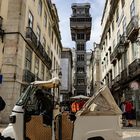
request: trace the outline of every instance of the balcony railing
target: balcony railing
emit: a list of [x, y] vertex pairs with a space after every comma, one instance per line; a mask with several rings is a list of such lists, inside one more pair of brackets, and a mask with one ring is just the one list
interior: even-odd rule
[[136, 76], [140, 75], [140, 57], [139, 59], [135, 59], [129, 66], [128, 69], [129, 67], [129, 74], [130, 78], [136, 77]]
[[50, 70], [51, 69], [52, 63], [52, 62], [48, 55], [43, 47], [43, 46], [40, 41], [37, 41], [37, 37], [33, 31], [32, 28], [28, 27], [26, 29], [26, 37], [28, 42], [32, 48], [36, 53], [43, 61], [47, 66]]
[[23, 81], [29, 83], [33, 82], [34, 80], [35, 82], [35, 76], [30, 70], [24, 69], [23, 72]]
[[126, 28], [126, 34], [128, 38], [129, 39], [133, 41], [136, 37], [138, 34], [139, 27], [138, 24], [138, 16], [133, 16], [130, 21]]
[[43, 46], [40, 41], [38, 44], [37, 52], [38, 54], [42, 59], [45, 64], [46, 64], [49, 69], [51, 69], [52, 63], [52, 62], [48, 55], [43, 47]]
[[126, 48], [125, 46], [129, 43], [128, 42], [126, 38], [126, 36], [122, 35], [121, 35], [118, 43], [110, 56], [110, 60], [112, 64], [113, 63], [118, 59], [119, 59], [124, 52], [125, 52]]
[[26, 27], [26, 38], [28, 39], [27, 42], [29, 40], [30, 45], [34, 48], [32, 49], [36, 49], [37, 47], [37, 37], [33, 31], [31, 27]]

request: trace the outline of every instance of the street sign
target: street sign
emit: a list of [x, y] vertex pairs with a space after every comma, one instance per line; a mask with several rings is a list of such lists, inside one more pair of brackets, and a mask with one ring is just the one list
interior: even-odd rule
[[138, 90], [139, 88], [139, 83], [135, 81], [134, 81], [130, 83], [130, 88], [134, 90]]

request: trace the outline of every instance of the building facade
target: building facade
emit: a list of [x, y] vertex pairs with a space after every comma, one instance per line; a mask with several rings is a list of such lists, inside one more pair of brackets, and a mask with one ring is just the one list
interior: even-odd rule
[[[8, 117], [17, 99], [26, 86], [31, 82], [35, 80], [49, 80], [52, 76], [51, 69], [55, 69], [60, 66], [61, 50], [62, 49], [61, 40], [58, 23], [59, 21], [56, 8], [54, 4], [49, 0], [48, 1], [44, 0], [14, 0], [16, 1], [10, 0], [0, 0], [0, 15], [4, 22], [1, 22], [0, 31], [1, 40], [0, 43], [0, 73], [3, 77], [2, 82], [0, 85], [0, 93], [7, 103], [6, 108], [1, 115], [2, 120], [6, 123], [8, 122]], [[54, 71], [53, 75], [57, 75], [57, 71]]]
[[93, 49], [91, 55], [90, 60], [89, 71], [89, 75], [90, 91], [90, 95], [92, 95], [99, 90], [103, 83], [101, 80], [101, 52], [100, 45], [95, 43], [94, 44], [94, 51]]
[[79, 94], [86, 95], [87, 93], [87, 77], [86, 73], [87, 69], [86, 65], [87, 61], [86, 50], [86, 43], [90, 38], [91, 27], [91, 23], [92, 19], [89, 12], [90, 6], [90, 4], [89, 3], [85, 3], [77, 4], [79, 3], [76, 3], [72, 4], [72, 10], [73, 12], [71, 17], [70, 20], [71, 36], [73, 41], [75, 41], [75, 63], [74, 69], [75, 67], [74, 85], [75, 90], [74, 93], [76, 95], [81, 95]]
[[60, 91], [61, 95], [61, 101], [69, 101], [70, 97], [72, 94], [72, 68], [73, 64], [72, 57], [72, 52], [70, 48], [64, 48], [62, 49], [61, 58], [61, 70], [63, 74], [62, 76], [61, 83]]
[[102, 31], [103, 31], [101, 39], [101, 47], [102, 51], [101, 56], [102, 65], [101, 63], [102, 71], [102, 80], [109, 86], [116, 101], [119, 105], [121, 97], [125, 97], [127, 99], [132, 100], [137, 111], [138, 111], [140, 107], [139, 103], [140, 103], [140, 93], [139, 89], [140, 79], [140, 41], [139, 43], [140, 37], [140, 30], [139, 32], [140, 24], [140, 1], [138, 0], [106, 0], [106, 2], [102, 19]]

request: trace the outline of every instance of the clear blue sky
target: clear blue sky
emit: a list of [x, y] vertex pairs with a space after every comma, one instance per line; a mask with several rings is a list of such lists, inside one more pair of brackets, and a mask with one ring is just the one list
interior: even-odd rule
[[85, 3], [87, 2], [91, 4], [90, 13], [92, 17], [92, 24], [91, 37], [90, 41], [87, 42], [87, 50], [93, 49], [93, 42], [95, 42], [99, 43], [101, 34], [101, 20], [103, 12], [105, 1], [106, 0], [52, 0], [53, 3], [56, 4], [56, 5], [58, 12], [60, 23], [59, 22], [60, 29], [62, 40], [62, 44], [64, 47], [68, 47], [71, 48], [75, 47], [75, 43], [71, 40], [70, 27], [70, 23], [69, 19], [71, 16], [72, 12], [71, 7], [72, 3]]

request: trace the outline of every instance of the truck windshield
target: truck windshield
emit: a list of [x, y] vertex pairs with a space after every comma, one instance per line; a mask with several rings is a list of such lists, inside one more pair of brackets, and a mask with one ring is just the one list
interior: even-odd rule
[[26, 90], [22, 93], [19, 99], [16, 104], [17, 105], [21, 106], [22, 105], [26, 102], [29, 96], [33, 93], [35, 92], [33, 91], [35, 91], [37, 87], [33, 86], [34, 85], [29, 85]]

